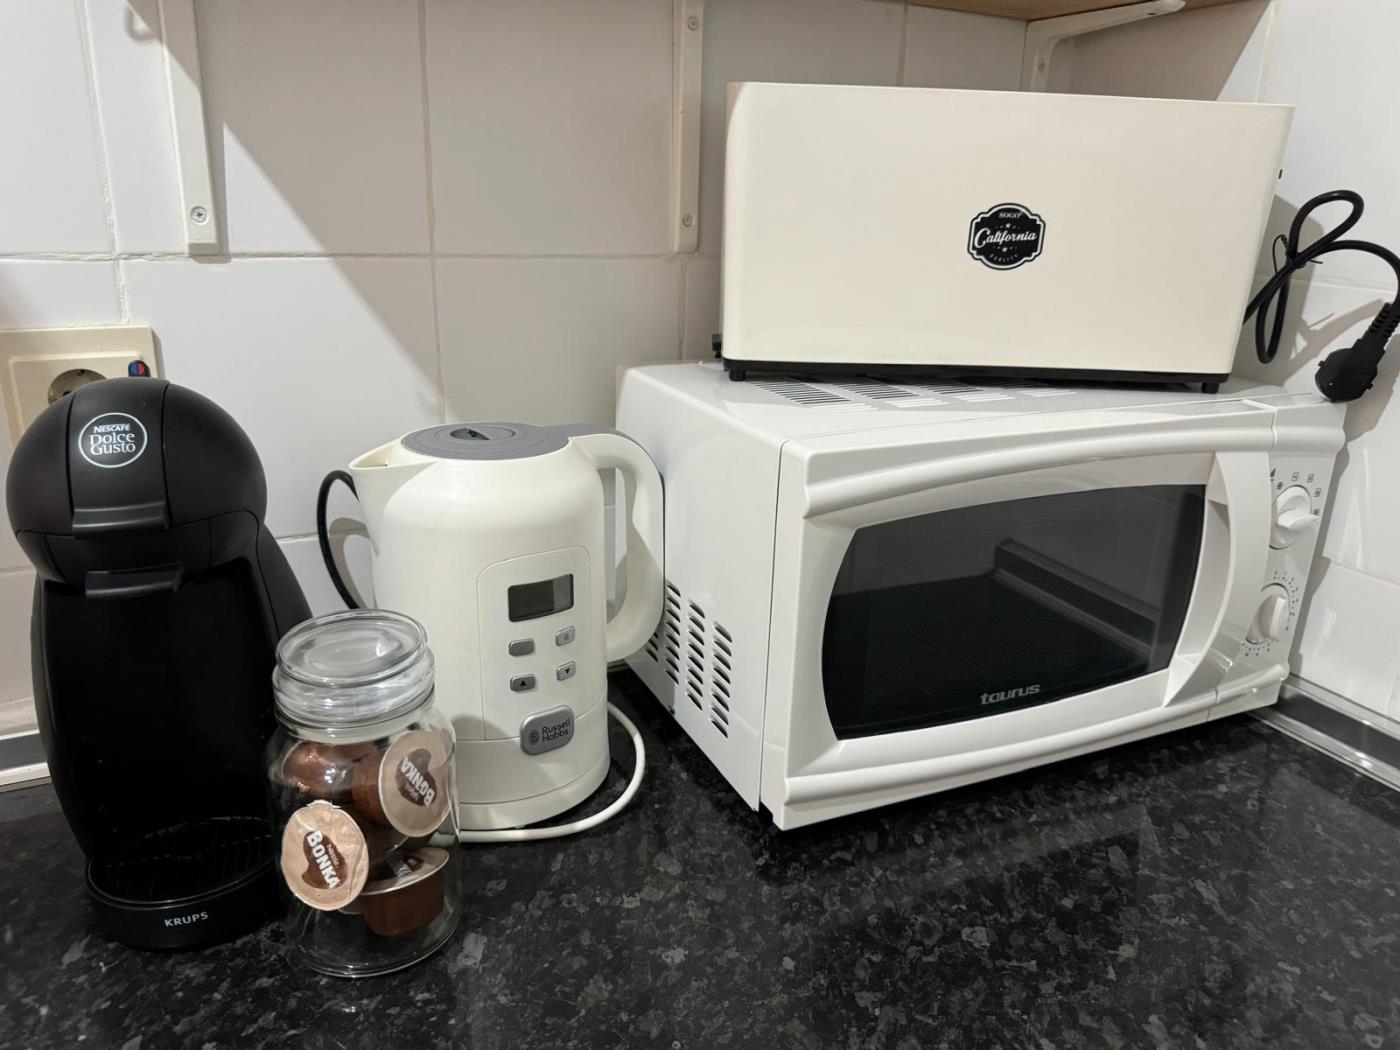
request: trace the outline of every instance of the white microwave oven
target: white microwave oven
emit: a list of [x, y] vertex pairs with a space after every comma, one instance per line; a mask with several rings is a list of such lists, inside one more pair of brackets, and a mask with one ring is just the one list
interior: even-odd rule
[[760, 372], [1097, 378], [1216, 384], [1228, 378], [1274, 196], [1293, 109], [1283, 105], [895, 87], [744, 83], [732, 85], [726, 143], [723, 253], [723, 359], [735, 378]]
[[622, 378], [617, 425], [645, 447], [664, 476], [665, 600], [663, 622], [629, 664], [746, 802], [785, 829], [931, 793], [1272, 703], [1288, 670], [1290, 646], [1343, 431], [1341, 405], [1235, 381], [1214, 397], [1181, 390], [880, 382], [814, 383], [776, 377], [732, 384], [718, 364], [685, 363], [631, 369]]

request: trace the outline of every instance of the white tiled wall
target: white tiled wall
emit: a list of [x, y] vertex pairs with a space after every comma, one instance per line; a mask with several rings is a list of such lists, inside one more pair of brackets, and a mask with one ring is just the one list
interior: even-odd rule
[[[734, 79], [1015, 87], [1022, 23], [906, 7], [895, 0], [707, 0], [703, 69], [701, 253], [682, 257], [670, 253], [672, 0], [196, 0], [216, 197], [229, 255], [197, 261], [184, 257], [157, 0], [6, 0], [0, 7], [0, 328], [134, 321], [153, 326], [167, 377], [214, 397], [238, 418], [260, 449], [269, 481], [269, 522], [318, 610], [336, 606], [311, 530], [315, 484], [324, 472], [402, 431], [449, 417], [612, 421], [615, 370], [627, 364], [705, 355], [718, 320], [724, 81]], [[28, 693], [26, 623], [31, 573], [8, 532], [0, 529], [0, 701]], [[366, 541], [351, 536], [346, 547], [358, 580], [366, 579]], [[332, 516], [353, 514], [353, 505], [337, 494]]]
[[[1274, 233], [1284, 230], [1300, 202], [1336, 187], [1356, 189], [1367, 199], [1367, 211], [1354, 235], [1400, 249], [1400, 139], [1389, 133], [1388, 103], [1400, 89], [1400, 69], [1392, 56], [1400, 31], [1400, 8], [1390, 0], [1348, 0], [1344, 5], [1311, 0], [1254, 0], [1085, 37], [1077, 46], [1072, 73], [1074, 90], [1290, 103], [1297, 108], [1273, 218]], [[1375, 388], [1347, 410], [1348, 437], [1305, 613], [1294, 666], [1302, 677], [1396, 720], [1400, 717], [1400, 549], [1394, 542], [1400, 505], [1400, 403], [1396, 401], [1399, 348], [1387, 358]], [[1272, 365], [1262, 367], [1254, 358], [1252, 334], [1241, 342], [1238, 371], [1301, 390], [1311, 390], [1318, 357], [1355, 340], [1382, 304], [1396, 296], [1395, 280], [1383, 263], [1351, 252], [1295, 278], [1289, 328], [1291, 338]], [[1337, 213], [1320, 213], [1329, 224]]]

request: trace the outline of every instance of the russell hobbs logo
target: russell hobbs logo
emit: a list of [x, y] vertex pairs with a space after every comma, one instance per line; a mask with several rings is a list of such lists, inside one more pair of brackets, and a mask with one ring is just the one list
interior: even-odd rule
[[992, 705], [1015, 699], [1032, 697], [1039, 694], [1041, 687], [1038, 683], [1012, 689], [981, 694], [980, 701], [981, 705]]
[[527, 754], [534, 755], [544, 753], [565, 746], [574, 736], [574, 718], [572, 710], [565, 705], [543, 712], [538, 712], [526, 718], [521, 727], [521, 748]]
[[147, 432], [140, 420], [126, 413], [114, 412], [100, 415], [88, 421], [81, 429], [77, 439], [79, 452], [88, 463], [99, 468], [110, 469], [124, 467], [140, 458], [147, 446]]

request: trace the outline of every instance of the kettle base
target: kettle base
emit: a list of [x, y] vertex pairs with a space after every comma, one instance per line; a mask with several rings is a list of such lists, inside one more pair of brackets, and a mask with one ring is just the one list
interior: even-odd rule
[[191, 948], [229, 940], [263, 922], [277, 899], [271, 832], [264, 817], [230, 816], [197, 820], [153, 832], [108, 855], [94, 859], [87, 865], [86, 882], [102, 931], [113, 940], [133, 948], [167, 950]]
[[573, 781], [538, 795], [521, 799], [487, 803], [474, 803], [458, 800], [458, 827], [464, 830], [481, 831], [522, 827], [557, 817], [588, 800], [606, 779], [611, 756], [605, 746], [592, 766]]

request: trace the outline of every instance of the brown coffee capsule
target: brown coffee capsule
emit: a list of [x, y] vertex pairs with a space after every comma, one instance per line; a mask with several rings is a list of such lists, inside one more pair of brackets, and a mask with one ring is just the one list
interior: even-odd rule
[[317, 799], [325, 799], [340, 804], [349, 802], [351, 798], [352, 770], [361, 760], [378, 754], [378, 749], [368, 742], [338, 745], [314, 741], [302, 741], [288, 752], [282, 763], [282, 777], [285, 783], [301, 794]]
[[374, 823], [356, 808], [347, 807], [346, 812], [353, 818], [365, 840], [369, 868], [371, 872], [382, 866], [391, 854], [408, 848], [408, 839], [403, 833], [387, 825]]
[[293, 811], [283, 831], [281, 846], [281, 867], [284, 880], [295, 895], [312, 908], [328, 911], [342, 908], [355, 900], [367, 881], [369, 866], [365, 839], [359, 827], [348, 813], [327, 801], [320, 800]]
[[450, 777], [446, 744], [440, 735], [432, 731], [416, 730], [404, 734], [392, 742], [377, 763], [370, 757], [356, 764], [352, 774], [352, 797], [359, 812], [373, 822], [392, 827], [410, 837], [429, 835], [436, 830], [446, 816], [450, 802], [448, 791]]
[[402, 936], [427, 925], [441, 913], [444, 903], [443, 869], [450, 857], [447, 850], [429, 847], [410, 853], [392, 855], [376, 873], [377, 879], [367, 882], [358, 900], [367, 924], [373, 932], [382, 936], [393, 937]]

